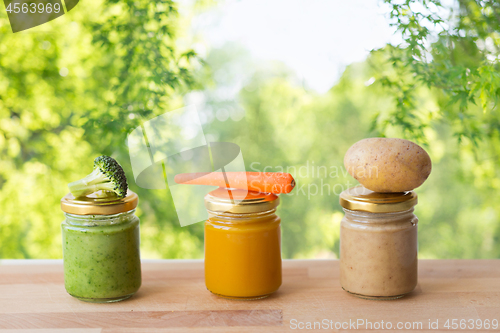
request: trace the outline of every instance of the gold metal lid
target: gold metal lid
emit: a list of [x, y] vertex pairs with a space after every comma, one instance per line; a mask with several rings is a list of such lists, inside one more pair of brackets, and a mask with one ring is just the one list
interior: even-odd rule
[[215, 212], [223, 212], [239, 214], [256, 213], [268, 211], [276, 208], [279, 203], [279, 198], [277, 195], [269, 193], [265, 193], [235, 189], [219, 188], [213, 191], [212, 191], [205, 196], [205, 205], [207, 210]]
[[75, 198], [71, 193], [69, 193], [61, 199], [61, 208], [63, 212], [78, 215], [111, 215], [129, 211], [135, 209], [138, 203], [138, 198], [137, 194], [129, 190], [126, 197], [122, 198], [99, 197], [100, 191], [84, 197]]
[[413, 191], [394, 193], [381, 193], [372, 191], [367, 189], [361, 185], [345, 190], [340, 195], [340, 205], [347, 209], [357, 211], [363, 211], [375, 213], [398, 212], [407, 210], [416, 205], [418, 201], [417, 194]]

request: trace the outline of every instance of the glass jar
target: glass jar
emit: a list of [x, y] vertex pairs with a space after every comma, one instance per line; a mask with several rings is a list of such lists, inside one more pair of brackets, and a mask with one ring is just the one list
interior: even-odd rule
[[210, 217], [205, 223], [205, 280], [207, 289], [217, 295], [225, 298], [245, 300], [251, 300], [264, 298], [278, 290], [282, 282], [281, 239], [280, 218], [275, 214], [280, 198], [272, 194], [220, 188], [209, 193], [205, 198], [205, 203]]
[[121, 301], [130, 297], [141, 287], [141, 277], [139, 219], [134, 213], [138, 202], [138, 196], [129, 190], [124, 199], [112, 198], [100, 198], [95, 194], [75, 199], [70, 193], [61, 199], [61, 207], [67, 219], [61, 223], [62, 235], [65, 289], [70, 295], [84, 301], [100, 303]]
[[417, 195], [413, 191], [401, 193], [379, 193], [371, 191], [361, 186], [356, 186], [341, 193], [340, 203], [343, 207], [345, 215], [341, 222], [340, 241], [340, 280], [342, 288], [348, 292], [362, 298], [373, 299], [397, 299], [414, 290], [417, 284], [417, 253], [418, 249], [417, 240], [417, 227], [418, 219], [413, 213], [414, 207], [417, 203]]

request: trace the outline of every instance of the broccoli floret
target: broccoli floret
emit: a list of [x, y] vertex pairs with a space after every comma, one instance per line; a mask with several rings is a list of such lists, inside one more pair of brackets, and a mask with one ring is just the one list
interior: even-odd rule
[[120, 198], [122, 198], [126, 196], [128, 186], [125, 174], [122, 168], [117, 161], [110, 157], [104, 155], [97, 157], [94, 161], [94, 169], [92, 173], [80, 180], [68, 184], [69, 189], [74, 197], [80, 197], [102, 190], [106, 194], [112, 195], [113, 193]]

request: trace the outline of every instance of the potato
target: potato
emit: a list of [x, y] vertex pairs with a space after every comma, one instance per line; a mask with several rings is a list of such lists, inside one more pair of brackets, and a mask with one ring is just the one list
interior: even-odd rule
[[396, 138], [370, 138], [359, 141], [349, 148], [344, 158], [344, 164], [349, 173], [365, 187], [376, 192], [401, 192], [413, 190], [421, 185], [428, 177], [431, 171], [431, 161], [429, 156], [425, 150], [418, 145], [410, 141]]

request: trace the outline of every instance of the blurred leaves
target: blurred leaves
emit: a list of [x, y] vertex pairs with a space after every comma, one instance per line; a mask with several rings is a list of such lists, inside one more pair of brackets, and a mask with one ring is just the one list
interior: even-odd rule
[[[67, 191], [67, 183], [90, 172], [93, 158], [102, 154], [114, 155], [131, 175], [125, 141], [127, 133], [141, 122], [178, 106], [181, 94], [196, 85], [191, 74], [198, 64], [196, 54], [188, 48], [184, 49], [177, 46], [177, 34], [187, 27], [181, 25], [175, 3], [171, 1], [146, 2], [109, 0], [93, 2], [43, 26], [34, 28], [28, 33], [11, 34], [5, 12], [0, 14], [0, 209], [0, 257], [11, 258], [61, 257], [59, 224], [63, 218], [58, 201]], [[157, 238], [155, 246], [146, 240], [143, 244], [144, 252], [158, 257], [157, 243], [164, 244], [162, 255], [191, 257], [200, 255], [199, 236], [172, 230], [180, 229], [168, 192], [159, 194], [135, 188], [133, 180], [128, 183], [146, 201], [137, 214], [144, 214], [143, 230]], [[157, 230], [173, 236], [166, 239], [157, 236]]]
[[[183, 106], [185, 94], [196, 89], [204, 89], [195, 93], [202, 102], [200, 117], [208, 140], [234, 142], [241, 146], [248, 171], [289, 171], [296, 177], [297, 187], [291, 194], [282, 196], [279, 211], [282, 221], [284, 258], [333, 257], [338, 255], [338, 227], [342, 214], [337, 194], [356, 183], [343, 169], [343, 154], [355, 141], [372, 136], [404, 137], [425, 144], [433, 161], [433, 171], [428, 181], [418, 190], [420, 203], [415, 210], [420, 219], [420, 255], [427, 258], [500, 258], [500, 119], [497, 105], [500, 89], [498, 58], [500, 13], [498, 2], [461, 0], [456, 8], [446, 8], [438, 1], [425, 0], [387, 1], [390, 15], [404, 42], [373, 51], [365, 62], [348, 66], [336, 85], [325, 95], [307, 90], [291, 70], [281, 63], [256, 61], [247, 51], [235, 44], [211, 50], [202, 61], [181, 37], [190, 24], [178, 15], [176, 2], [165, 0], [148, 2], [109, 0], [82, 7], [44, 26], [49, 32], [11, 34], [5, 12], [0, 14], [0, 258], [56, 258], [61, 256], [59, 199], [67, 192], [66, 184], [89, 173], [95, 156], [107, 153], [119, 160], [129, 177], [130, 188], [141, 196], [137, 214], [141, 219], [141, 249], [144, 257], [183, 258], [203, 257], [203, 224], [180, 228], [169, 190], [147, 190], [139, 188], [133, 180], [125, 138], [128, 132], [146, 120]], [[197, 1], [196, 10], [200, 10], [214, 1]]]
[[441, 96], [438, 110], [434, 111], [438, 118], [453, 125], [453, 131], [459, 142], [466, 140], [477, 146], [479, 142], [490, 139], [493, 132], [499, 130], [497, 119], [500, 115], [497, 105], [500, 94], [499, 54], [500, 38], [500, 5], [497, 1], [461, 0], [457, 2], [455, 7], [446, 7], [438, 0], [408, 0], [402, 1], [384, 0], [391, 10], [389, 14], [392, 24], [402, 36], [403, 42], [396, 46], [389, 46], [384, 49], [389, 52], [387, 63], [391, 64], [391, 69], [380, 70], [376, 76], [394, 97], [394, 107], [391, 112], [377, 118], [376, 126], [383, 134], [390, 125], [401, 129], [405, 137], [425, 143], [424, 131], [433, 118], [419, 117], [415, 114], [419, 104], [416, 104], [417, 86], [427, 87]]
[[[393, 80], [395, 71], [387, 61], [391, 55], [390, 48], [371, 53], [366, 62], [349, 65], [336, 85], [327, 94], [318, 94], [303, 87], [291, 70], [276, 62], [255, 62], [239, 70], [235, 63], [248, 64], [248, 56], [234, 44], [229, 44], [208, 54], [207, 63], [216, 74], [215, 84], [205, 90], [204, 106], [200, 111], [203, 119], [207, 119], [204, 129], [207, 135], [217, 135], [218, 140], [235, 142], [241, 147], [248, 171], [283, 171], [292, 173], [298, 185], [289, 195], [281, 195], [278, 213], [282, 219], [282, 250], [285, 258], [327, 258], [338, 257], [339, 225], [343, 213], [338, 201], [339, 192], [358, 183], [343, 168], [343, 157], [348, 148], [357, 140], [378, 135], [397, 137], [405, 135], [403, 131], [390, 120], [384, 132], [380, 132], [381, 115], [385, 117], [394, 105], [395, 92], [375, 79], [382, 69]], [[500, 147], [495, 139], [480, 141], [477, 147], [471, 144], [457, 144], [453, 125], [443, 121], [438, 112], [442, 97], [421, 84], [415, 84], [411, 93], [415, 109], [407, 109], [413, 115], [400, 120], [416, 126], [417, 130], [406, 132], [406, 136], [415, 139], [416, 134], [421, 135], [433, 162], [433, 170], [428, 180], [417, 190], [419, 201], [415, 211], [419, 219], [419, 249], [421, 258], [500, 258], [500, 207], [496, 204], [500, 198], [500, 170], [496, 161]], [[212, 115], [222, 108], [235, 112], [238, 105], [244, 108], [245, 116], [242, 120], [231, 117], [218, 119]], [[224, 93], [227, 87], [241, 85], [241, 89], [231, 99]], [[222, 74], [237, 71], [240, 75]], [[426, 121], [426, 126], [418, 127], [422, 121]]]
[[[196, 85], [192, 75], [192, 64], [200, 62], [194, 50], [179, 50], [176, 46], [176, 36], [178, 28], [178, 15], [175, 2], [167, 0], [150, 2], [127, 0], [110, 0], [97, 21], [91, 24], [92, 44], [103, 52], [95, 69], [105, 83], [97, 93], [107, 102], [105, 114], [99, 109], [88, 110], [82, 117], [87, 120], [79, 124], [86, 130], [87, 138], [99, 144], [109, 132], [112, 136], [106, 141], [113, 143], [117, 141], [122, 144], [128, 132], [139, 125], [140, 120], [149, 119], [160, 110], [165, 110], [173, 94], [181, 94]], [[111, 144], [110, 148], [117, 149], [116, 145]]]

